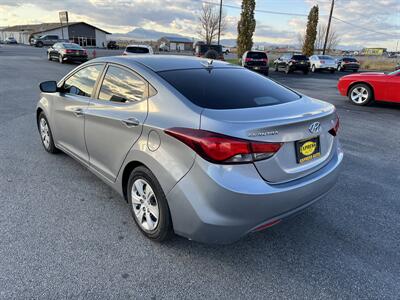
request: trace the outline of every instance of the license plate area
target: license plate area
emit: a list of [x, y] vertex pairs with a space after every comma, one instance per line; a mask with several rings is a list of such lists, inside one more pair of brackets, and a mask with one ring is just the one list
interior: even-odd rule
[[320, 141], [319, 137], [313, 137], [315, 138], [311, 138], [295, 142], [296, 159], [298, 164], [302, 164], [308, 162], [321, 156]]

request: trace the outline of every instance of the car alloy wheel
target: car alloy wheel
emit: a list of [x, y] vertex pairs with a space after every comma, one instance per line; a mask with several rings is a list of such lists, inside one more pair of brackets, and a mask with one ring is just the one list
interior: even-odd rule
[[52, 57], [51, 59], [51, 56], [49, 52], [47, 55], [49, 61], [51, 61]]
[[154, 192], [152, 188], [148, 182], [144, 178], [139, 178], [134, 181], [131, 192], [132, 206], [134, 212], [138, 223], [141, 228], [146, 231], [152, 231], [156, 229], [158, 225], [160, 212], [158, 202]]
[[316, 68], [315, 65], [312, 65], [311, 71], [314, 73], [316, 72]]
[[342, 69], [340, 65], [337, 66], [337, 71], [339, 71], [339, 73]]
[[350, 92], [349, 95], [350, 100], [355, 104], [360, 105], [367, 105], [372, 99], [372, 93], [371, 89], [367, 86], [362, 84], [360, 84], [353, 87]]
[[47, 151], [48, 149], [49, 151], [51, 139], [50, 134], [49, 127], [45, 118], [41, 118], [39, 124], [39, 128], [42, 141], [43, 145]]
[[59, 55], [59, 63], [63, 64], [64, 60], [63, 62], [63, 58], [62, 55]]

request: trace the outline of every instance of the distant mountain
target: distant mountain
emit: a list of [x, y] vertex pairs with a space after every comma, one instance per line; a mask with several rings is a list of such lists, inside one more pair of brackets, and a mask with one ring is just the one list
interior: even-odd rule
[[136, 28], [131, 31], [126, 33], [116, 33], [112, 34], [112, 38], [118, 40], [125, 39], [140, 40], [144, 40], [148, 41], [157, 40], [164, 36], [168, 36], [181, 37], [192, 39], [190, 37], [182, 36], [184, 35], [174, 34], [153, 30], [141, 28]]

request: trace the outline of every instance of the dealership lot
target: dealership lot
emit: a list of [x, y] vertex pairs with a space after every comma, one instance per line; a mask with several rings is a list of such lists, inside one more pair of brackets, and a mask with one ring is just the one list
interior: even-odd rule
[[[310, 96], [336, 104], [341, 120], [341, 141], [346, 155], [338, 184], [328, 196], [300, 215], [270, 229], [247, 237], [233, 245], [213, 246], [196, 243], [177, 237], [165, 244], [155, 244], [142, 236], [131, 217], [126, 203], [114, 192], [82, 166], [64, 154], [53, 156], [43, 151], [35, 123], [35, 106], [38, 99], [38, 85], [41, 81], [59, 79], [75, 66], [47, 61], [44, 49], [16, 46], [1, 46], [0, 54], [0, 298], [126, 298], [130, 297], [155, 298], [312, 298], [397, 298], [400, 293], [400, 241], [399, 237], [400, 227], [400, 105], [376, 104], [370, 107], [356, 107], [339, 95], [336, 86], [340, 74], [321, 73], [305, 75], [301, 73], [289, 74], [270, 72], [271, 78]], [[98, 50], [98, 56], [117, 52]]]

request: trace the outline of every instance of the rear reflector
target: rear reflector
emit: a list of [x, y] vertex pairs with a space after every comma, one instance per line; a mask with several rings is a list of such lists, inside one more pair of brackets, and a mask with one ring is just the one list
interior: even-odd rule
[[165, 130], [165, 133], [177, 139], [185, 144], [195, 151], [199, 155], [206, 160], [214, 163], [223, 164], [248, 163], [260, 160], [266, 159], [272, 156], [279, 150], [282, 145], [281, 143], [271, 143], [252, 141], [241, 139], [199, 129], [179, 128], [172, 128]]
[[275, 220], [271, 222], [269, 222], [258, 227], [253, 230], [254, 231], [260, 231], [273, 226], [281, 222], [281, 221], [282, 220], [279, 219]]

